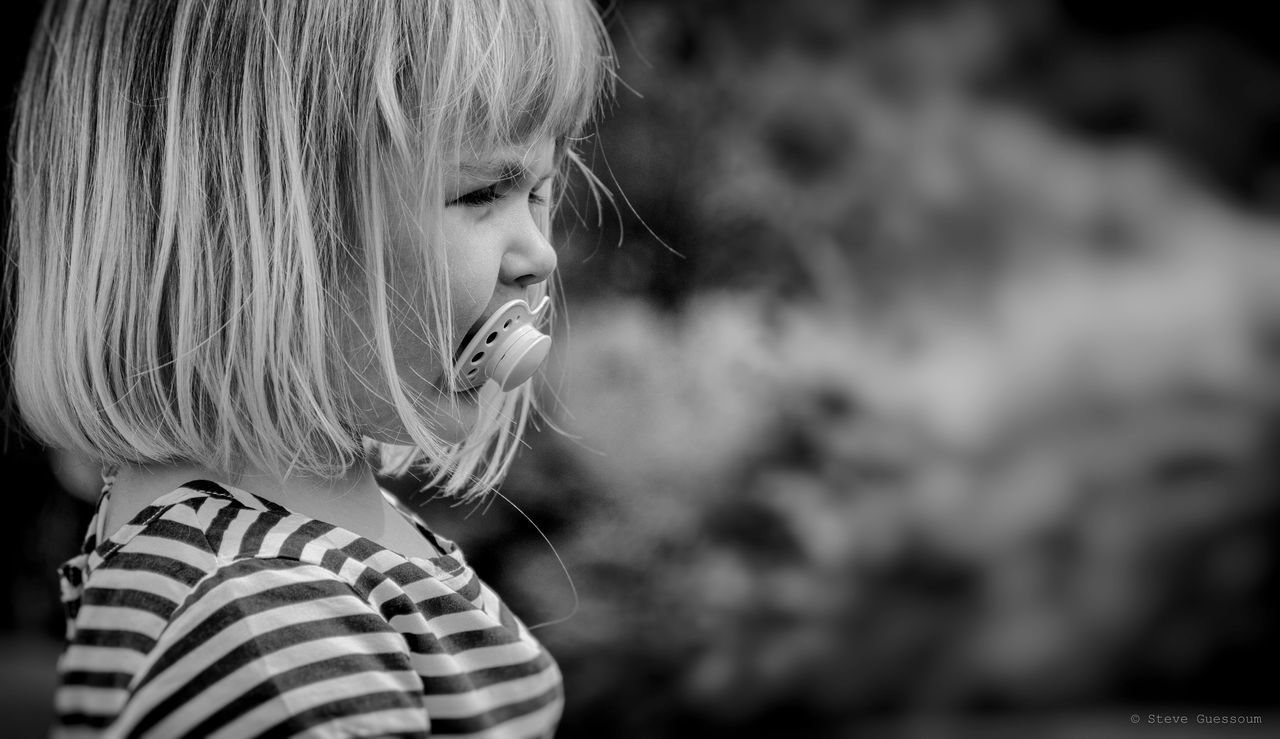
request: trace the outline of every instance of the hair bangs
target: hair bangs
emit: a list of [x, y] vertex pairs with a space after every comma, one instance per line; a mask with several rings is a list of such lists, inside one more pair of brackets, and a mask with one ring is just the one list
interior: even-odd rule
[[560, 140], [577, 136], [592, 117], [601, 95], [612, 80], [608, 39], [599, 19], [587, 3], [540, 0], [529, 2], [495, 1], [460, 3], [463, 45], [460, 58], [477, 61], [468, 71], [459, 104], [461, 134], [471, 147], [498, 148], [545, 138]]

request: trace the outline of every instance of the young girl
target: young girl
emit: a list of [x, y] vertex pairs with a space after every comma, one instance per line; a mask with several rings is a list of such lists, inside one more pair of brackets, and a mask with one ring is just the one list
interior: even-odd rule
[[556, 256], [546, 237], [556, 177], [611, 79], [611, 58], [599, 19], [587, 0], [55, 0], [39, 23], [15, 110], [9, 263], [14, 398], [23, 421], [41, 441], [103, 461], [105, 487], [81, 554], [61, 568], [70, 640], [59, 664], [58, 734], [69, 736], [549, 736], [562, 711], [561, 677], [551, 656], [471, 569], [455, 544], [436, 535], [374, 482], [374, 450], [385, 471], [425, 470], [433, 485], [464, 499], [486, 494], [505, 474], [532, 406], [527, 382], [548, 343], [538, 329]]

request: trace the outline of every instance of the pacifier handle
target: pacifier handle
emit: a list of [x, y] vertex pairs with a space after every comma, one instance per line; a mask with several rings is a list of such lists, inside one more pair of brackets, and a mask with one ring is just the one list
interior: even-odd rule
[[549, 296], [543, 296], [535, 309], [522, 299], [513, 300], [503, 305], [489, 317], [457, 354], [453, 371], [457, 387], [465, 391], [481, 386], [488, 380], [493, 380], [505, 391], [512, 390], [530, 379], [548, 356], [552, 343], [550, 338], [536, 328], [535, 323], [542, 318], [551, 301]]

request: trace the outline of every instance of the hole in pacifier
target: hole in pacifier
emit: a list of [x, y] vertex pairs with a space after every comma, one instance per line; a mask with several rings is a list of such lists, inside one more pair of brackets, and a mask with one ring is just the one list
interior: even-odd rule
[[491, 332], [488, 336], [485, 341], [486, 345], [491, 344], [496, 340], [498, 334], [495, 330], [495, 332]]
[[477, 352], [472, 358], [472, 363], [480, 362], [483, 358], [485, 353], [483, 352]]
[[466, 377], [469, 379], [474, 377], [478, 373], [478, 368], [473, 368], [466, 373]]
[[508, 319], [503, 325], [503, 329], [505, 330], [505, 329], [509, 328], [512, 323], [512, 319]]

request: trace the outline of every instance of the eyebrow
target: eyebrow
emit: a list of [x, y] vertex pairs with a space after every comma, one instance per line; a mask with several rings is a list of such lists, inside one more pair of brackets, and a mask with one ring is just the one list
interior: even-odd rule
[[531, 180], [539, 181], [551, 178], [559, 169], [567, 152], [567, 147], [561, 142], [557, 140], [554, 151], [551, 169], [544, 177], [537, 177], [521, 160], [506, 160], [483, 162], [477, 164], [463, 163], [458, 170], [464, 176], [477, 179], [494, 180], [504, 183], [519, 183]]
[[502, 161], [493, 163], [471, 164], [465, 164], [460, 167], [460, 171], [465, 177], [503, 182], [519, 183], [535, 178], [533, 173], [529, 168], [519, 161]]

